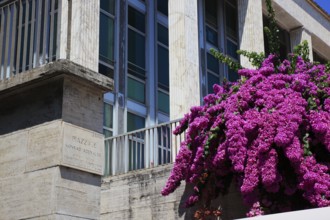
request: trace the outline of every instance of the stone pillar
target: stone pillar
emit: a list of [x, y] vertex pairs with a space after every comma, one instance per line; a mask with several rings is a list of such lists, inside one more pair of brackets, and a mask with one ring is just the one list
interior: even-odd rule
[[60, 59], [67, 59], [84, 66], [94, 71], [98, 72], [99, 43], [99, 23], [100, 5], [99, 0], [62, 0], [59, 7], [61, 11], [60, 20]]
[[195, 105], [200, 105], [201, 101], [201, 97], [199, 63], [198, 25], [197, 0], [179, 0], [181, 1], [173, 0], [169, 0], [169, 14], [168, 18], [169, 22], [169, 55], [170, 71], [169, 75], [170, 87], [170, 119], [172, 120], [182, 118], [184, 114], [188, 112], [190, 108]]
[[[264, 43], [263, 26], [262, 5], [262, 1], [258, 0], [238, 0], [238, 17], [239, 25], [238, 23], [239, 31], [239, 46], [241, 50], [245, 50], [253, 52], [264, 52]], [[240, 56], [240, 61], [242, 66], [248, 68], [253, 68], [247, 57]]]
[[111, 79], [66, 60], [60, 60], [19, 74], [14, 77], [0, 83], [0, 199], [0, 219], [91, 219], [95, 220], [100, 218], [100, 196], [101, 178], [104, 167], [104, 138], [102, 132], [103, 104], [103, 93], [112, 89], [113, 83]]
[[293, 51], [295, 46], [301, 43], [306, 40], [308, 42], [309, 50], [309, 58], [312, 62], [313, 60], [313, 52], [312, 41], [312, 37], [310, 33], [305, 28], [301, 27], [298, 28], [290, 31], [290, 37], [291, 51]]

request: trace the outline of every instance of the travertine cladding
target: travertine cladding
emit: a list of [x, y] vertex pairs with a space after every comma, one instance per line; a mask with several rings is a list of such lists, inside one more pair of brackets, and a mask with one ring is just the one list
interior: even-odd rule
[[313, 56], [312, 39], [311, 34], [306, 30], [303, 28], [301, 27], [291, 31], [290, 33], [290, 37], [291, 51], [293, 51], [295, 46], [301, 43], [306, 40], [308, 42], [309, 50], [309, 58], [312, 62], [313, 60]]
[[183, 0], [169, 0], [169, 14], [168, 18], [169, 24], [169, 56], [170, 74], [169, 78], [170, 84], [170, 118], [174, 120], [182, 117], [187, 112], [188, 112], [191, 106], [200, 105], [201, 101], [200, 90], [199, 58], [198, 31], [198, 24], [197, 1]]
[[274, 5], [277, 20], [280, 24], [283, 27], [287, 30], [292, 30], [297, 28], [302, 27], [310, 33], [312, 37], [313, 42], [313, 47], [321, 54], [328, 59], [330, 59], [330, 24], [329, 19], [320, 14], [320, 13], [305, 0], [290, 0], [292, 1], [284, 0], [273, 0], [275, 4]]
[[61, 18], [60, 16], [60, 36], [59, 55], [60, 59], [67, 59], [84, 66], [94, 71], [98, 71], [99, 43], [99, 24], [100, 0], [74, 0], [68, 1], [60, 1]]
[[46, 123], [27, 129], [0, 136], [0, 178], [4, 178], [51, 167], [58, 165], [62, 165], [84, 171], [100, 175], [103, 175], [104, 141], [103, 135], [66, 123], [61, 120], [55, 121]]
[[71, 27], [70, 46], [69, 50], [70, 56], [70, 60], [86, 67], [94, 71], [98, 71], [99, 45], [99, 22], [100, 0], [71, 0], [72, 4]]
[[67, 122], [74, 124], [81, 127], [86, 128], [101, 133], [103, 132], [103, 95], [101, 91], [97, 89], [91, 84], [79, 81], [73, 78], [66, 78], [63, 84], [63, 92], [62, 115], [62, 119]]
[[104, 154], [104, 142], [103, 135], [72, 125], [61, 120], [57, 120], [46, 123], [26, 129], [0, 136], [0, 220], [33, 219], [99, 219], [100, 190], [101, 182], [100, 176], [103, 172]]
[[[238, 0], [238, 14], [239, 42], [239, 46], [241, 50], [252, 51], [260, 53], [260, 52], [264, 52], [264, 39], [263, 30], [262, 7], [262, 0]], [[248, 68], [253, 68], [247, 57], [240, 56], [240, 62], [242, 66]]]
[[[120, 220], [131, 219], [157, 220], [192, 219], [195, 209], [187, 209], [183, 206], [187, 197], [187, 192], [191, 191], [191, 187], [183, 184], [173, 193], [165, 197], [161, 196], [160, 192], [164, 186], [172, 168], [172, 164], [161, 166], [155, 168], [132, 172], [126, 174], [104, 178], [102, 183], [101, 194], [101, 220], [112, 220], [116, 219]], [[220, 203], [224, 211], [222, 220], [227, 220], [237, 218], [245, 217], [245, 209], [239, 194], [232, 186], [228, 193], [220, 198], [213, 204], [216, 208]]]
[[101, 133], [103, 132], [103, 93], [112, 89], [113, 85], [113, 80], [67, 60], [59, 60], [17, 75], [16, 76], [0, 82], [0, 101], [1, 105], [0, 112], [0, 135], [23, 129], [58, 119], [62, 119], [67, 122]]
[[89, 174], [85, 172], [77, 171], [67, 168], [57, 166], [33, 172], [27, 172], [23, 174], [13, 176], [9, 176], [5, 178], [0, 178], [0, 220], [33, 219], [52, 219], [56, 220], [63, 219], [99, 219], [100, 182], [99, 177]]

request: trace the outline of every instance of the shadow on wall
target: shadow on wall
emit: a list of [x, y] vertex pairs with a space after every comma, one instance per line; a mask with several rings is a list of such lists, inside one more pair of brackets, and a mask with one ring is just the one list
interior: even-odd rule
[[[212, 208], [216, 208], [221, 207], [222, 213], [221, 217], [217, 219], [226, 220], [230, 220], [235, 219], [242, 218], [246, 217], [246, 214], [248, 210], [244, 204], [240, 194], [238, 190], [235, 186], [235, 184], [231, 183], [228, 192], [223, 195], [219, 195], [218, 198], [213, 201], [211, 205]], [[182, 195], [178, 212], [179, 216], [185, 220], [191, 220], [195, 219], [194, 215], [197, 209], [204, 208], [200, 202], [196, 206], [189, 208], [185, 208], [185, 202], [190, 196], [193, 189], [192, 185], [187, 184], [184, 191], [183, 195]], [[214, 216], [205, 219], [214, 220]]]

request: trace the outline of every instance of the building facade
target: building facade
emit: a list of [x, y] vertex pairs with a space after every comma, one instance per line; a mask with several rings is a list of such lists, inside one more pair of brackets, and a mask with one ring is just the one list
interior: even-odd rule
[[[186, 103], [187, 99], [181, 101], [179, 97], [187, 92], [178, 92], [177, 87], [185, 88], [190, 79], [175, 78], [183, 76], [178, 71], [189, 71], [196, 84], [191, 81], [193, 95], [197, 97], [192, 103], [200, 105], [203, 96], [211, 92], [213, 83], [221, 83], [225, 78], [232, 82], [238, 79], [238, 75], [219, 63], [209, 53], [211, 47], [225, 53], [235, 60], [240, 61], [243, 66], [249, 67], [249, 62], [235, 53], [239, 48], [258, 52], [262, 52], [268, 49], [264, 42], [263, 26], [267, 23], [264, 1], [256, 0], [243, 1], [208, 0], [171, 2], [160, 0], [134, 0], [120, 1], [110, 0], [90, 1], [82, 6], [74, 1], [48, 0], [11, 1], [3, 0], [1, 4], [1, 58], [1, 80], [19, 73], [58, 59], [69, 59], [109, 77], [115, 81], [114, 91], [104, 95], [104, 135], [108, 137], [180, 118], [187, 108], [177, 114], [175, 99]], [[317, 7], [313, 1], [291, 1], [287, 3], [275, 0], [274, 4], [281, 33], [282, 54], [292, 51], [294, 46], [303, 40], [308, 40], [311, 50], [311, 57], [321, 61], [329, 60], [329, 15]], [[68, 29], [67, 19], [72, 20]]]
[[[222, 83], [224, 79], [235, 81], [239, 78], [238, 74], [216, 60], [210, 53], [211, 48], [217, 49], [240, 63], [244, 67], [251, 68], [248, 58], [236, 55], [238, 49], [268, 53], [268, 48], [262, 28], [267, 24], [266, 8], [264, 0], [1, 0], [0, 5], [0, 99], [0, 149], [6, 149], [7, 143], [6, 135], [35, 126], [39, 123], [61, 118], [65, 121], [100, 134], [104, 133], [105, 147], [105, 168], [90, 173], [101, 176], [101, 172], [107, 176], [145, 168], [149, 168], [174, 161], [180, 140], [172, 137], [171, 133], [178, 120], [194, 105], [202, 104], [204, 96], [212, 92], [213, 83]], [[273, 0], [277, 23], [280, 29], [281, 57], [293, 51], [294, 46], [305, 40], [309, 43], [311, 60], [324, 62], [330, 60], [330, 16], [311, 0]], [[42, 87], [45, 94], [38, 94], [35, 86], [26, 87], [32, 91], [22, 90], [30, 98], [13, 98], [17, 103], [6, 104], [14, 90], [21, 91], [22, 85], [30, 81], [38, 82], [39, 78], [53, 78], [47, 72], [52, 72], [52, 64], [56, 71], [68, 73], [86, 81], [73, 83], [67, 77]], [[59, 172], [63, 173], [68, 172], [61, 167], [67, 166], [73, 169], [82, 165], [63, 164], [62, 158], [56, 162], [47, 164], [47, 168], [60, 164]], [[84, 218], [97, 219], [97, 205], [92, 215], [86, 214]], [[6, 178], [7, 172], [0, 169], [0, 181]], [[43, 101], [34, 103], [34, 94]], [[59, 113], [52, 109], [54, 106], [63, 110]], [[52, 88], [62, 88], [54, 92]], [[113, 79], [113, 87], [109, 85]], [[163, 172], [158, 168], [157, 173]], [[102, 97], [98, 96], [106, 91]]]

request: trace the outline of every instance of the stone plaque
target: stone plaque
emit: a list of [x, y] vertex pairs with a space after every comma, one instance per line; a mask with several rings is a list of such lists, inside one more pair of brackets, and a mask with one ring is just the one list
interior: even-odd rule
[[73, 124], [64, 123], [63, 141], [62, 160], [62, 165], [81, 170], [101, 175], [103, 175], [104, 153], [104, 138], [102, 134], [101, 134], [72, 125]]

